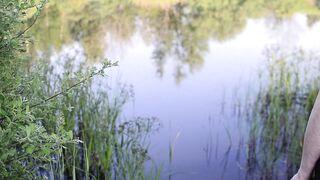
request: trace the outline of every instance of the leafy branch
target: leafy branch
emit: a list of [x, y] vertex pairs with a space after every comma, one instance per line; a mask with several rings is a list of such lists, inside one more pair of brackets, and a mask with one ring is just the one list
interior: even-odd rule
[[[99, 75], [104, 75], [104, 70], [111, 67], [116, 66], [118, 66], [118, 62], [115, 62], [113, 63], [109, 61], [105, 61], [107, 62], [104, 62], [102, 67], [99, 70], [91, 72], [90, 74], [74, 84], [63, 90], [45, 99], [40, 102], [34, 104], [29, 107], [30, 109], [41, 105], [51, 100], [56, 98], [61, 95], [63, 95], [69, 92], [69, 91], [93, 78], [94, 76]], [[5, 117], [1, 117], [0, 120], [0, 125], [5, 118]], [[26, 109], [26, 108], [27, 107], [23, 108]]]
[[89, 76], [85, 77], [81, 80], [65, 89], [47, 98], [40, 102], [30, 106], [30, 108], [33, 108], [43, 104], [61, 95], [63, 95], [67, 93], [74, 88], [86, 82], [92, 78], [97, 75], [104, 75], [104, 70], [111, 67], [119, 65], [118, 64], [118, 62], [110, 63], [112, 62], [108, 61], [103, 64], [102, 68], [96, 71], [92, 72]]
[[[33, 16], [33, 20], [29, 26], [23, 30], [16, 34], [17, 35], [11, 38], [11, 39], [1, 46], [0, 45], [0, 49], [2, 49], [8, 46], [12, 40], [21, 38], [21, 36], [25, 34], [29, 29], [31, 29], [36, 22], [41, 13], [41, 12], [48, 0], [42, 0], [38, 6], [37, 5], [33, 5], [34, 8], [35, 6], [37, 10], [36, 12]], [[32, 7], [32, 6], [28, 7], [26, 8], [28, 9]], [[3, 37], [2, 38], [3, 40]]]

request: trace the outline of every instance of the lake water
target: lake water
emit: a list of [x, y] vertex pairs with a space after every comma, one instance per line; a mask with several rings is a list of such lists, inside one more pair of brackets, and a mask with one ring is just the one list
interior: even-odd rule
[[[305, 54], [316, 54], [320, 47], [320, 24], [317, 20], [320, 16], [320, 11], [314, 2], [304, 1], [295, 7], [290, 6], [296, 1], [290, 1], [286, 4], [275, 4], [268, 8], [262, 2], [255, 6], [254, 2], [214, 3], [179, 3], [173, 2], [149, 4], [143, 1], [123, 2], [123, 3], [95, 1], [72, 1], [60, 3], [51, 2], [45, 10], [34, 31], [37, 35], [34, 39], [33, 53], [57, 60], [59, 56], [74, 56], [85, 60], [90, 64], [98, 64], [100, 59], [104, 57], [119, 62], [119, 67], [111, 68], [109, 81], [132, 85], [134, 92], [134, 99], [125, 106], [121, 118], [126, 119], [134, 116], [149, 117], [156, 117], [161, 124], [161, 128], [150, 136], [149, 154], [155, 163], [163, 166], [161, 179], [185, 180], [190, 179], [258, 179], [262, 177], [259, 170], [248, 173], [248, 139], [250, 139], [250, 122], [241, 117], [241, 111], [252, 106], [244, 106], [248, 100], [257, 95], [260, 85], [265, 83], [261, 77], [261, 72], [266, 71], [266, 64], [269, 60], [269, 53], [280, 52], [288, 55], [302, 50]], [[279, 171], [271, 172], [273, 179], [286, 179], [293, 174], [288, 173], [285, 159], [278, 164]], [[75, 3], [71, 9], [64, 11], [71, 3]], [[146, 169], [151, 168], [151, 163], [147, 162]]]

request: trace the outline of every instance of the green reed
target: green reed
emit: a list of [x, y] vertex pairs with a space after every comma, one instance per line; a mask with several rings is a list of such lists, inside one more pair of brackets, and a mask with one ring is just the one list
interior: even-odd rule
[[267, 49], [267, 61], [266, 66], [262, 68], [261, 83], [256, 94], [249, 102], [253, 104], [252, 109], [245, 110], [250, 112], [247, 117], [250, 128], [247, 147], [247, 159], [248, 177], [257, 178], [257, 177], [270, 179], [283, 176], [291, 177], [296, 171], [299, 165], [301, 156], [304, 133], [308, 118], [319, 89], [320, 75], [318, 71], [320, 67], [317, 56], [313, 52], [307, 53], [301, 50], [297, 50], [289, 53], [281, 52], [280, 49]]
[[[95, 77], [86, 81], [86, 83], [80, 85], [59, 99], [61, 106], [57, 108], [57, 112], [61, 112], [65, 120], [64, 129], [73, 131], [73, 137], [81, 142], [80, 143], [67, 145], [62, 154], [57, 160], [52, 170], [54, 175], [54, 179], [59, 179], [66, 177], [69, 179], [144, 179], [148, 178], [153, 179], [159, 177], [158, 168], [153, 178], [149, 177], [145, 170], [145, 162], [151, 160], [148, 154], [148, 138], [152, 132], [156, 131], [159, 126], [157, 119], [153, 118], [134, 117], [131, 119], [121, 119], [120, 116], [125, 104], [132, 98], [133, 94], [131, 89], [123, 84], [116, 88], [110, 88], [108, 83], [103, 82], [107, 77]], [[75, 66], [72, 62], [67, 60], [63, 67], [65, 72], [55, 73], [54, 66], [48, 67], [45, 69], [47, 86], [43, 92], [46, 96], [50, 96], [50, 93], [59, 91], [76, 83], [74, 79], [79, 79], [79, 76], [87, 76], [95, 70], [83, 70], [88, 68], [85, 64], [81, 64], [79, 70], [72, 72]], [[101, 75], [105, 75], [102, 71]]]

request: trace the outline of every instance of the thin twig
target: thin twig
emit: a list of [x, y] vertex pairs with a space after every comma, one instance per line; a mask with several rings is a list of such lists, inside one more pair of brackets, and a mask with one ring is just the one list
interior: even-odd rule
[[107, 68], [117, 65], [117, 63], [112, 63], [114, 64], [109, 64], [104, 67], [101, 69], [95, 72], [94, 72], [87, 77], [76, 83], [72, 85], [66, 89], [55, 94], [47, 98], [41, 102], [35, 104], [30, 106], [30, 108], [33, 108], [40, 105], [53, 99], [57, 97], [58, 96], [62, 95], [66, 93], [72, 89], [89, 80], [93, 77], [99, 74], [106, 68]]
[[[37, 20], [40, 15], [40, 12], [36, 12], [38, 13], [36, 14], [33, 22], [25, 29], [19, 33], [15, 36], [10, 39], [7, 43], [2, 46], [0, 46], [0, 49], [4, 48], [10, 44], [8, 43], [15, 39], [19, 38], [24, 34], [35, 24]], [[45, 0], [45, 2], [44, 0], [40, 6], [41, 7], [36, 9], [40, 10], [38, 9], [42, 10], [42, 9], [47, 2], [47, 0]]]
[[88, 78], [87, 78], [80, 81], [70, 86], [70, 87], [63, 91], [57, 93], [47, 98], [41, 102], [38, 103], [30, 106], [30, 108], [32, 108], [40, 105], [46, 102], [51, 100], [52, 99], [53, 99], [58, 96], [66, 93], [70, 90], [79, 85], [90, 79], [92, 77]]
[[20, 37], [24, 34], [34, 25], [37, 20], [39, 16], [40, 15], [36, 15], [33, 22], [25, 29], [18, 34], [10, 40], [16, 39]]
[[[119, 62], [116, 62], [114, 63], [105, 64], [101, 69], [97, 71], [92, 73], [88, 76], [76, 83], [72, 85], [66, 89], [55, 94], [47, 98], [42, 101], [30, 106], [29, 108], [33, 108], [43, 104], [57, 97], [66, 93], [72, 89], [89, 80], [95, 76], [101, 73], [107, 68], [108, 68], [119, 65], [117, 63]], [[5, 117], [1, 117], [0, 120], [0, 126], [2, 123], [4, 119], [5, 121]], [[26, 108], [27, 107], [23, 108], [26, 109]]]

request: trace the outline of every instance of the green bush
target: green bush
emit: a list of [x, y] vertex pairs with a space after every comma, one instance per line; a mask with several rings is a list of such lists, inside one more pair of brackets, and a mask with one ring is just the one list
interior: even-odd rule
[[[66, 178], [88, 179], [92, 177], [96, 179], [145, 179], [144, 164], [149, 158], [147, 153], [146, 138], [153, 129], [153, 125], [157, 121], [153, 118], [142, 118], [138, 117], [130, 121], [118, 122], [121, 110], [130, 94], [123, 88], [118, 97], [111, 100], [106, 92], [100, 92], [94, 93], [91, 89], [91, 78], [97, 75], [104, 75], [104, 70], [117, 64], [106, 61], [100, 69], [82, 67], [85, 71], [63, 73], [62, 77], [53, 75], [50, 63], [43, 59], [40, 63], [30, 58], [26, 50], [29, 44], [29, 40], [26, 33], [35, 23], [46, 1], [22, 0], [0, 0], [0, 114], [0, 179], [31, 179], [52, 178], [57, 179]], [[157, 170], [155, 176], [159, 176], [160, 170]]]
[[[40, 176], [41, 169], [48, 169], [53, 159], [53, 154], [58, 154], [67, 142], [72, 142], [72, 132], [68, 132], [64, 130], [62, 124], [64, 123], [62, 115], [54, 113], [57, 102], [54, 100], [45, 102], [40, 100], [42, 106], [33, 106], [33, 103], [43, 98], [35, 94], [44, 86], [40, 80], [40, 74], [34, 73], [26, 74], [24, 66], [28, 63], [28, 57], [25, 51], [28, 44], [28, 39], [25, 34], [35, 22], [41, 10], [47, 2], [43, 1], [37, 3], [33, 0], [1, 0], [0, 3], [0, 104], [0, 179], [10, 179], [35, 178]], [[44, 125], [50, 123], [50, 129]]]

